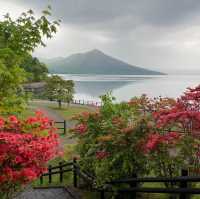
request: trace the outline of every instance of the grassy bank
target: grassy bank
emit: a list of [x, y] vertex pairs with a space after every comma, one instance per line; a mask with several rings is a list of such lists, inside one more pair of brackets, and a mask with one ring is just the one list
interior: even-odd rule
[[94, 110], [86, 106], [72, 106], [74, 105], [67, 107], [59, 108], [54, 105], [48, 105], [48, 109], [49, 108], [57, 113], [62, 117], [67, 120], [69, 120], [75, 115], [79, 114], [83, 112], [89, 112], [94, 111]]

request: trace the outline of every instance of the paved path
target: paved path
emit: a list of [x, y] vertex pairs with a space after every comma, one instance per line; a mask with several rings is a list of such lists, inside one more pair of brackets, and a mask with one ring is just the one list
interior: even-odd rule
[[[55, 111], [53, 111], [50, 107], [49, 109], [46, 103], [48, 102], [44, 101], [33, 101], [33, 105], [29, 106], [34, 109], [39, 109], [43, 112], [44, 112], [45, 115], [48, 115], [49, 118], [55, 121], [62, 121], [65, 119], [62, 116]], [[51, 103], [50, 101], [49, 104]]]
[[[65, 119], [63, 116], [52, 109], [48, 107], [48, 105], [53, 104], [58, 104], [55, 102], [48, 101], [42, 100], [34, 100], [29, 107], [33, 109], [39, 109], [46, 115], [51, 119], [55, 121], [64, 121]], [[75, 144], [76, 142], [76, 140], [75, 139], [71, 139], [71, 135], [67, 134], [63, 139], [61, 139], [63, 145], [70, 144]], [[72, 128], [75, 124], [75, 122], [70, 120], [67, 120], [67, 129], [68, 129]], [[74, 106], [73, 104], [72, 106]]]
[[47, 188], [41, 189], [34, 189], [30, 188], [21, 193], [13, 199], [74, 199], [74, 197], [69, 194], [69, 192], [64, 188], [51, 188], [45, 189]]
[[[34, 109], [39, 109], [43, 111], [46, 115], [48, 115], [49, 118], [55, 121], [64, 121], [65, 119], [66, 118], [62, 117], [63, 116], [47, 106], [53, 104], [57, 106], [57, 102], [53, 101], [41, 100], [33, 100], [32, 103], [33, 104], [29, 107], [32, 107]], [[93, 111], [96, 110], [96, 107], [94, 107], [86, 105], [71, 104], [70, 106], [73, 107], [87, 107], [88, 109]], [[74, 122], [70, 120], [67, 120], [67, 128], [70, 128], [74, 126]], [[64, 103], [62, 104], [66, 106], [66, 103]]]
[[[65, 119], [62, 115], [47, 106], [54, 104], [53, 105], [57, 106], [57, 102], [53, 101], [43, 100], [33, 100], [30, 104], [30, 106], [29, 107], [33, 109], [39, 109], [43, 112], [51, 119], [55, 121], [64, 121]], [[70, 144], [75, 144], [76, 142], [76, 140], [75, 139], [71, 139], [71, 135], [67, 134], [63, 140], [62, 138], [62, 141], [63, 145]], [[96, 107], [91, 106], [87, 105], [72, 104], [69, 106], [78, 107], [87, 107], [88, 109], [93, 111], [96, 110]], [[67, 122], [67, 129], [74, 127], [75, 123], [75, 122], [70, 120], [66, 120]], [[63, 103], [64, 106], [68, 105], [65, 103]]]

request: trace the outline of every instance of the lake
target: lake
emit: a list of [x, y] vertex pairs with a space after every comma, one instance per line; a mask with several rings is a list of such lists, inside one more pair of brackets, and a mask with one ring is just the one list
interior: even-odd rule
[[178, 97], [184, 92], [187, 87], [192, 87], [196, 86], [200, 84], [200, 76], [196, 75], [190, 76], [175, 75], [159, 76], [145, 76], [123, 75], [71, 75], [67, 74], [67, 75], [62, 74], [60, 75], [63, 79], [70, 80], [74, 80], [75, 84], [75, 89], [76, 93], [74, 98], [78, 100], [85, 100], [100, 101], [99, 96], [111, 91], [116, 98], [117, 101], [127, 101], [135, 96], [139, 96], [143, 94], [146, 94], [151, 97], [156, 97], [160, 96], [167, 97]]

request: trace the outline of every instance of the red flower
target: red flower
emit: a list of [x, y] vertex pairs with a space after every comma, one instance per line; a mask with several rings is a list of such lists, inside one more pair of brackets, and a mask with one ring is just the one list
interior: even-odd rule
[[163, 135], [161, 139], [163, 143], [171, 144], [175, 144], [180, 138], [181, 137], [180, 133], [176, 132], [168, 132], [167, 134]]
[[147, 141], [144, 148], [145, 152], [150, 152], [156, 149], [161, 140], [161, 136], [158, 134], [150, 134], [148, 137]]
[[11, 123], [16, 124], [18, 123], [18, 120], [16, 116], [11, 116], [8, 118]]
[[0, 118], [0, 128], [3, 128], [5, 123], [4, 119], [2, 118]]
[[[26, 120], [22, 121], [18, 120], [15, 116], [11, 116], [6, 120], [8, 124], [9, 130], [5, 128], [0, 131], [0, 189], [0, 193], [3, 189], [7, 189], [9, 184], [16, 185], [24, 184], [28, 183], [37, 178], [45, 171], [47, 162], [59, 154], [60, 150], [58, 135], [54, 133], [55, 129], [52, 125], [49, 119], [40, 114], [39, 113], [40, 117], [31, 117]], [[39, 134], [45, 129], [45, 137]], [[4, 125], [4, 119], [0, 119], [0, 124]], [[29, 126], [34, 123], [38, 123], [35, 125]]]
[[29, 117], [26, 121], [27, 123], [31, 125], [38, 122], [38, 119], [35, 117]]
[[34, 171], [32, 168], [24, 168], [22, 171], [22, 175], [26, 177], [28, 181], [31, 181], [37, 178], [37, 173], [35, 172]]
[[82, 134], [84, 134], [87, 130], [87, 128], [88, 130], [87, 125], [83, 124], [80, 124], [76, 126], [74, 130], [79, 133]]
[[23, 160], [21, 156], [16, 156], [14, 162], [15, 160], [16, 164], [18, 164], [23, 162]]
[[36, 110], [35, 113], [38, 118], [43, 117], [44, 114], [43, 111], [39, 110]]

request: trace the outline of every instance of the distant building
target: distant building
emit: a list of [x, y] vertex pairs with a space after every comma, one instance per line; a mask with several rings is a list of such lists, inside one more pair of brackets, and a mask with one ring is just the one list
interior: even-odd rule
[[32, 92], [32, 93], [37, 95], [43, 93], [45, 91], [45, 87], [46, 83], [44, 82], [33, 82], [35, 83], [30, 83], [24, 84], [24, 90], [27, 92]]

